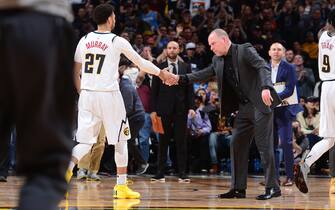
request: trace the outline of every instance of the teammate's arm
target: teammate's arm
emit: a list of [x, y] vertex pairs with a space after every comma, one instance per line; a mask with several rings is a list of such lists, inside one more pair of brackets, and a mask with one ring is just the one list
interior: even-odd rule
[[75, 87], [79, 95], [80, 92], [81, 80], [81, 71], [82, 65], [83, 64], [76, 62], [74, 64], [74, 79]]
[[81, 70], [83, 61], [82, 59], [82, 55], [81, 46], [83, 38], [79, 41], [79, 42], [76, 48], [75, 54], [74, 57], [74, 70], [73, 74], [74, 78], [75, 87], [78, 93], [79, 94], [80, 94], [81, 78]]

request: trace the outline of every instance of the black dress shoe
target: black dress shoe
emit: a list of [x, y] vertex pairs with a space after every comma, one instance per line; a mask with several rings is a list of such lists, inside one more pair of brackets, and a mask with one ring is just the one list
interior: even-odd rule
[[161, 183], [165, 182], [165, 176], [163, 174], [159, 173], [157, 174], [153, 177], [152, 177], [150, 181], [153, 182], [163, 182]]
[[232, 189], [226, 193], [222, 194], [219, 194], [218, 197], [221, 198], [231, 199], [232, 198], [246, 198], [246, 192], [247, 191], [243, 190]]
[[184, 173], [183, 173], [179, 175], [178, 182], [181, 183], [190, 183], [190, 178]]
[[277, 197], [281, 196], [281, 190], [279, 189], [269, 188], [268, 190], [267, 188], [265, 194], [260, 195], [255, 198], [258, 200], [266, 200], [270, 199], [274, 197]]

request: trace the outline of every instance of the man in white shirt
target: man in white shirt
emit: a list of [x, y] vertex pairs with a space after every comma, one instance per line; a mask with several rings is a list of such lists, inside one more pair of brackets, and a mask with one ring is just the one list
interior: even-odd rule
[[66, 177], [70, 180], [73, 168], [83, 156], [89, 152], [93, 144], [96, 143], [98, 134], [102, 125], [104, 126], [108, 143], [115, 145], [115, 160], [117, 167], [117, 183], [114, 188], [113, 194], [114, 198], [131, 198], [135, 199], [140, 197], [139, 193], [133, 191], [127, 187], [127, 171], [128, 157], [127, 140], [130, 139], [130, 132], [124, 104], [119, 88], [118, 79], [119, 77], [118, 68], [121, 52], [142, 70], [148, 73], [158, 76], [163, 80], [169, 78], [172, 74], [166, 71], [162, 71], [150, 62], [142, 58], [135, 51], [127, 40], [110, 32], [115, 27], [115, 19], [114, 8], [108, 4], [102, 4], [97, 6], [94, 12], [94, 19], [98, 26], [97, 31], [92, 32], [81, 38], [77, 46], [75, 57], [75, 79], [76, 87], [80, 95], [78, 107], [78, 128], [76, 136], [79, 143], [73, 148], [72, 159]]
[[[275, 87], [281, 85], [285, 87], [281, 90], [277, 89], [276, 91], [281, 99], [286, 104], [274, 109], [274, 139], [275, 159], [276, 177], [279, 181], [280, 176], [279, 173], [279, 160], [278, 149], [279, 145], [283, 149], [285, 165], [286, 180], [281, 184], [284, 186], [293, 186], [293, 166], [294, 160], [293, 156], [292, 135], [292, 122], [295, 118], [296, 114], [301, 110], [298, 104], [290, 104], [285, 100], [293, 95], [296, 90], [297, 79], [295, 71], [294, 66], [290, 64], [283, 59], [285, 54], [285, 48], [279, 43], [277, 42], [272, 44], [269, 51], [269, 55], [271, 58], [270, 66], [271, 64], [271, 76], [272, 82]], [[298, 98], [296, 96], [296, 103], [298, 102]], [[280, 138], [280, 144], [278, 143]]]

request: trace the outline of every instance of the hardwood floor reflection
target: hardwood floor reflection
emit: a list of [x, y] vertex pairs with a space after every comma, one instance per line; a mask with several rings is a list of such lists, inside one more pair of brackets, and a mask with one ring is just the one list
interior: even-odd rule
[[[335, 195], [328, 195], [329, 182], [329, 178], [309, 178], [310, 193], [304, 195], [298, 191], [295, 186], [291, 187], [282, 187], [282, 196], [265, 201], [254, 200], [256, 196], [264, 192], [264, 188], [258, 184], [263, 179], [260, 177], [249, 177], [248, 182], [247, 199], [221, 199], [217, 198], [217, 194], [225, 192], [229, 190], [230, 182], [230, 177], [214, 176], [191, 176], [191, 183], [178, 183], [176, 177], [167, 177], [166, 183], [151, 183], [149, 177], [141, 177], [135, 176], [130, 178], [135, 182], [131, 188], [141, 193], [142, 197], [140, 200], [122, 200], [114, 201], [112, 195], [113, 186], [115, 185], [115, 178], [105, 177], [101, 182], [83, 181], [72, 180], [68, 198], [59, 204], [62, 209], [118, 209], [139, 208], [143, 209], [148, 208], [202, 208], [206, 209], [225, 208], [242, 208], [246, 209], [255, 208], [261, 209], [265, 208], [278, 209], [335, 209]], [[0, 208], [14, 208], [17, 204], [19, 188], [23, 182], [23, 179], [16, 177], [9, 177], [8, 183], [0, 183]]]

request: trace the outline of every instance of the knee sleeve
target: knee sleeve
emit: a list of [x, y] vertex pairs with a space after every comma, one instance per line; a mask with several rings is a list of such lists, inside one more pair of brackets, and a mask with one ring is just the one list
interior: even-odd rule
[[127, 167], [128, 163], [128, 152], [127, 141], [120, 141], [116, 144], [115, 145], [115, 162], [117, 167]]
[[72, 156], [76, 158], [78, 161], [79, 162], [83, 157], [85, 155], [89, 153], [93, 145], [94, 144], [88, 144], [80, 143], [74, 147], [72, 152]]

